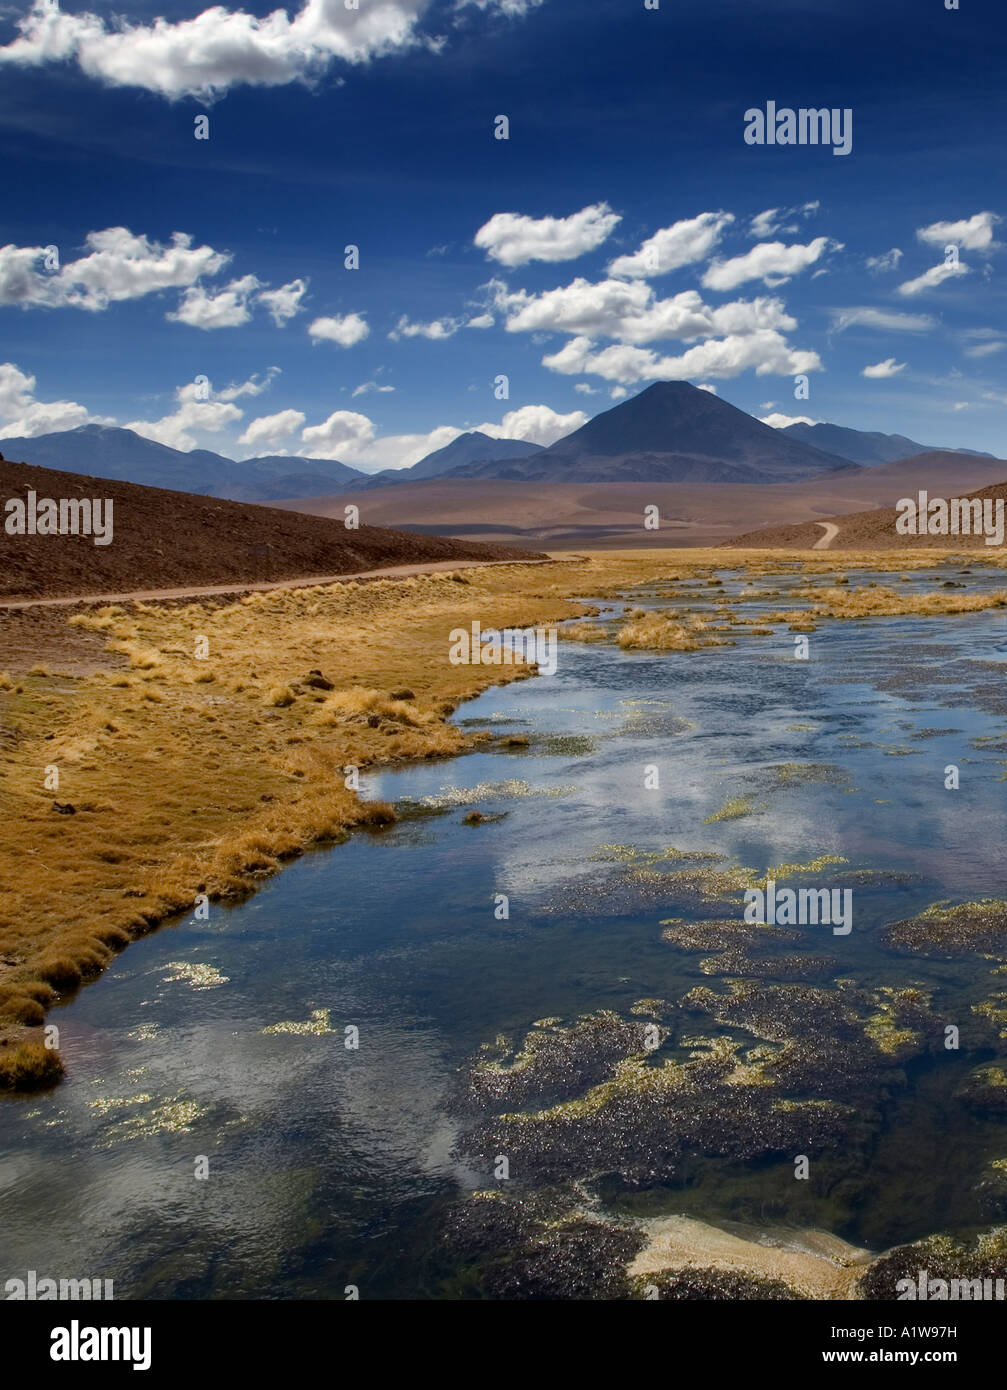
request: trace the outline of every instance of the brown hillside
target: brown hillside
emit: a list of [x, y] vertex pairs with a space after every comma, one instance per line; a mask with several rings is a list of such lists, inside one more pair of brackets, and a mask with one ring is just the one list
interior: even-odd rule
[[[341, 511], [337, 520], [59, 471], [0, 459], [0, 596], [5, 599], [55, 597], [233, 583], [240, 584], [349, 573], [385, 567], [442, 561], [536, 558], [529, 550], [401, 532], [363, 525], [356, 531], [344, 528]], [[6, 502], [13, 498], [26, 499], [30, 489], [41, 499], [111, 498], [114, 524], [113, 542], [103, 547], [84, 535], [13, 536], [6, 533]]]
[[[820, 520], [766, 527], [739, 535], [723, 543], [730, 547], [801, 549], [826, 548], [831, 550], [918, 549], [981, 550], [999, 554], [999, 547], [985, 545], [983, 536], [943, 535], [902, 535], [896, 532], [897, 509], [894, 505], [824, 517]], [[942, 498], [949, 501], [953, 498], [1003, 499], [1007, 507], [1007, 480], [969, 491], [954, 487], [953, 476], [946, 477], [942, 484], [922, 475], [922, 469], [914, 476], [907, 467], [901, 496], [915, 498], [922, 488], [930, 498]], [[904, 461], [905, 465], [925, 462], [932, 456], [920, 455], [917, 459]], [[836, 534], [829, 539], [828, 526], [837, 528]]]

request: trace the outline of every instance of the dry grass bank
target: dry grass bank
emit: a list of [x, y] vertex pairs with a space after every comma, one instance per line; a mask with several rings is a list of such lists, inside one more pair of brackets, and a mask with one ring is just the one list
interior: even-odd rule
[[[354, 826], [384, 824], [395, 817], [390, 806], [363, 802], [345, 783], [345, 767], [459, 754], [478, 740], [447, 721], [460, 702], [493, 684], [531, 675], [532, 667], [450, 665], [448, 632], [477, 618], [484, 628], [546, 623], [588, 612], [570, 598], [616, 592], [636, 583], [708, 579], [715, 567], [748, 565], [755, 576], [791, 569], [804, 558], [810, 576], [835, 572], [824, 556], [713, 551], [632, 551], [577, 557], [546, 567], [518, 563], [435, 575], [251, 593], [238, 601], [92, 608], [68, 619], [67, 635], [95, 634], [107, 648], [107, 668], [64, 675], [57, 660], [26, 675], [0, 676], [0, 881], [5, 887], [0, 929], [0, 1087], [19, 1088], [55, 1077], [59, 1058], [41, 1047], [40, 1026], [54, 1001], [101, 972], [119, 949], [170, 916], [191, 910], [197, 895], [236, 900], [312, 843], [338, 839]], [[683, 645], [710, 640], [690, 624]], [[912, 561], [900, 553], [891, 567], [912, 568]], [[857, 568], [858, 557], [846, 553], [843, 569]], [[863, 564], [878, 568], [877, 552], [863, 557]], [[205, 638], [206, 660], [195, 656]]]

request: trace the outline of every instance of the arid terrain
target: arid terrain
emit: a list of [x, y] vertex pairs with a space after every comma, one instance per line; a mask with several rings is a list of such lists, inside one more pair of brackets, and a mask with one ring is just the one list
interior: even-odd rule
[[[856, 467], [809, 481], [783, 484], [700, 484], [656, 482], [596, 483], [537, 483], [494, 479], [432, 480], [327, 497], [287, 499], [272, 506], [340, 519], [348, 502], [359, 506], [361, 522], [477, 541], [555, 550], [713, 545], [763, 526], [787, 526], [892, 504], [921, 487], [941, 496], [953, 483], [958, 495], [1007, 477], [1007, 462], [976, 456], [934, 452], [875, 467]], [[644, 530], [644, 507], [657, 505], [661, 521], [660, 530]], [[809, 547], [821, 534], [812, 521], [804, 544]]]
[[[777, 549], [896, 550], [917, 549], [922, 545], [939, 550], [959, 550], [985, 546], [982, 536], [901, 534], [897, 529], [898, 511], [893, 505], [835, 515], [831, 518], [785, 525], [774, 525], [743, 533], [725, 544], [734, 547], [763, 547]], [[958, 477], [956, 492], [945, 483], [933, 486], [933, 495], [948, 500], [951, 496], [997, 502], [1007, 500], [1007, 482], [999, 481], [989, 486], [973, 490], [962, 487], [964, 480]], [[916, 502], [919, 489], [927, 490], [925, 482], [915, 482], [904, 495]]]

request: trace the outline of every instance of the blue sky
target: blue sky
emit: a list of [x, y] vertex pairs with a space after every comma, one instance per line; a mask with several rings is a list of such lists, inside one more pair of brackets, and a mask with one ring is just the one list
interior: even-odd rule
[[[19, 3], [0, 7], [0, 127], [5, 173], [0, 219], [0, 436], [71, 427], [92, 419], [124, 424], [179, 448], [206, 447], [237, 457], [276, 451], [337, 458], [367, 469], [409, 464], [468, 427], [547, 443], [654, 380], [684, 376], [762, 418], [811, 418], [1007, 454], [1007, 319], [1002, 279], [1003, 131], [1007, 126], [1007, 18], [995, 0], [871, 0], [660, 0], [656, 11], [640, 0], [436, 0], [315, 0], [289, 13], [131, 0], [79, 8]], [[777, 107], [851, 110], [853, 147], [746, 144], [745, 111]], [[344, 268], [344, 247], [359, 246], [360, 269]], [[509, 140], [494, 139], [496, 116], [509, 117]], [[209, 140], [193, 138], [198, 115], [209, 117]], [[799, 373], [809, 381], [808, 399], [794, 398]], [[947, 243], [957, 246], [958, 267], [945, 267]], [[198, 377], [211, 381], [210, 400], [199, 400]], [[499, 375], [510, 382], [505, 401], [493, 389]]]

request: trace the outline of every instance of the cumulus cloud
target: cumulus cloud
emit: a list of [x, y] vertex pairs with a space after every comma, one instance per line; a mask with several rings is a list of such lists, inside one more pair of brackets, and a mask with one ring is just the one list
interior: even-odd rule
[[255, 374], [244, 382], [231, 385], [219, 391], [209, 390], [209, 398], [204, 399], [204, 385], [191, 380], [175, 388], [176, 410], [156, 420], [135, 420], [127, 422], [124, 427], [152, 440], [186, 452], [199, 447], [198, 434], [216, 434], [237, 424], [243, 417], [244, 411], [232, 402], [244, 396], [258, 397], [269, 387], [280, 369], [271, 366], [262, 378]]
[[235, 280], [217, 292], [209, 292], [202, 286], [195, 286], [185, 292], [176, 310], [167, 314], [167, 319], [205, 330], [210, 330], [241, 326], [251, 318], [249, 303], [251, 298], [260, 287], [260, 282], [255, 275], [248, 275], [240, 279]]
[[642, 281], [608, 280], [595, 283], [579, 277], [568, 285], [536, 295], [521, 291], [511, 292], [501, 283], [493, 283], [497, 306], [505, 315], [508, 332], [561, 332], [593, 337], [612, 337], [635, 345], [670, 338], [693, 340], [701, 337], [752, 332], [764, 329], [793, 330], [797, 325], [778, 298], [761, 297], [751, 301], [738, 300], [713, 308], [705, 304], [697, 290], [687, 290], [666, 299], [658, 299], [653, 288]]
[[333, 412], [322, 424], [304, 427], [301, 436], [309, 455], [323, 458], [338, 459], [345, 454], [352, 454], [374, 438], [375, 426], [369, 418], [359, 413], [344, 410]]
[[113, 302], [131, 300], [171, 288], [186, 289], [195, 285], [202, 277], [215, 275], [227, 264], [231, 257], [208, 246], [193, 247], [191, 237], [176, 231], [168, 247], [121, 226], [89, 233], [84, 241], [88, 253], [49, 272], [44, 268], [49, 247], [18, 247], [11, 244], [0, 248], [0, 304], [50, 308], [70, 307], [92, 311], [103, 311]]
[[681, 221], [660, 230], [643, 242], [635, 253], [618, 257], [607, 267], [610, 276], [631, 278], [663, 275], [681, 267], [705, 259], [718, 243], [725, 228], [735, 220], [731, 213], [702, 213], [695, 218]]
[[395, 328], [387, 334], [390, 340], [397, 341], [404, 338], [422, 337], [434, 341], [444, 340], [453, 336], [462, 325], [462, 321], [448, 318], [443, 318], [424, 323], [411, 321], [404, 314], [399, 320]]
[[175, 411], [154, 421], [134, 420], [126, 422], [124, 427], [152, 440], [186, 452], [199, 447], [198, 440], [192, 432], [217, 433], [238, 422], [243, 416], [242, 410], [233, 404], [217, 401], [184, 400]]
[[257, 296], [257, 303], [266, 307], [277, 327], [281, 326], [303, 309], [302, 300], [307, 288], [307, 280], [298, 278], [273, 290], [265, 290]]
[[935, 329], [938, 323], [931, 315], [882, 310], [865, 306], [833, 310], [831, 327], [833, 332], [841, 332], [848, 328], [858, 326], [896, 332], [925, 332]]
[[343, 0], [308, 0], [292, 19], [285, 9], [277, 9], [262, 17], [215, 4], [191, 19], [174, 22], [161, 18], [140, 25], [87, 12], [68, 14], [46, 0], [36, 0], [26, 18], [19, 22], [19, 37], [0, 49], [0, 63], [30, 67], [51, 63], [75, 62], [84, 73], [111, 86], [139, 87], [169, 98], [196, 96], [209, 99], [239, 85], [273, 86], [319, 79], [335, 60], [355, 65], [412, 47], [423, 41], [417, 27], [429, 0], [387, 0], [350, 9]]
[[780, 241], [761, 243], [742, 255], [723, 261], [714, 261], [702, 277], [704, 287], [726, 291], [753, 279], [761, 279], [769, 288], [783, 284], [796, 274], [817, 262], [827, 250], [842, 250], [842, 243], [835, 242], [826, 237], [818, 237], [806, 245], [795, 244], [788, 246]]
[[287, 409], [271, 415], [259, 417], [251, 422], [239, 438], [237, 443], [257, 449], [268, 448], [276, 449], [288, 443], [304, 425], [306, 418], [304, 413], [295, 409]]
[[878, 363], [865, 366], [860, 374], [867, 379], [885, 379], [893, 377], [903, 370], [906, 365], [905, 363], [897, 363], [893, 356]]
[[488, 257], [507, 267], [514, 268], [534, 261], [559, 262], [574, 259], [596, 248], [604, 242], [621, 219], [605, 202], [587, 207], [565, 218], [546, 217], [538, 219], [515, 213], [497, 213], [475, 233], [474, 244], [486, 252]]
[[334, 342], [345, 348], [352, 346], [366, 338], [370, 330], [364, 318], [359, 313], [351, 313], [344, 316], [317, 317], [308, 327], [308, 333], [314, 342], [325, 341]]
[[871, 274], [879, 274], [896, 270], [904, 253], [898, 248], [891, 248], [888, 252], [872, 257], [866, 257], [866, 264]]
[[795, 424], [813, 425], [818, 423], [810, 417], [802, 416], [790, 416], [777, 412], [760, 417], [762, 423], [777, 429], [783, 429]]
[[23, 372], [13, 363], [0, 363], [0, 435], [7, 437], [36, 437], [46, 433], [72, 429], [88, 423], [115, 424], [114, 419], [94, 415], [85, 407], [75, 402], [60, 400], [48, 402], [38, 401], [35, 395], [36, 378]]
[[917, 230], [917, 238], [924, 243], [942, 248], [953, 243], [961, 249], [984, 251], [992, 249], [995, 245], [993, 238], [993, 227], [1001, 218], [989, 211], [978, 213], [967, 219], [952, 221], [938, 222]]
[[475, 428], [491, 437], [521, 440], [547, 446], [564, 437], [587, 422], [589, 417], [582, 410], [562, 414], [543, 404], [524, 406], [507, 412], [499, 425], [488, 423], [481, 424]]
[[911, 296], [936, 287], [948, 279], [964, 275], [969, 273], [969, 267], [958, 261], [951, 263], [941, 263], [929, 269], [921, 275], [898, 286], [898, 293], [904, 296]]
[[818, 353], [791, 349], [779, 333], [772, 330], [761, 330], [750, 334], [734, 335], [698, 344], [676, 357], [659, 355], [652, 350], [621, 344], [599, 349], [589, 338], [581, 336], [572, 339], [559, 351], [543, 358], [543, 366], [564, 374], [593, 374], [626, 386], [641, 381], [693, 379], [698, 376], [733, 377], [750, 368], [760, 375], [775, 373], [790, 376], [822, 369]]
[[439, 426], [425, 433], [378, 436], [367, 417], [349, 412], [338, 412], [322, 425], [302, 429], [303, 446], [298, 452], [303, 456], [338, 458], [366, 472], [409, 467], [430, 453], [445, 446], [469, 430], [477, 430], [494, 438], [518, 439], [548, 445], [585, 423], [588, 417], [579, 411], [562, 414], [545, 405], [526, 405], [507, 412], [499, 422], [486, 422], [461, 428], [449, 425]]

